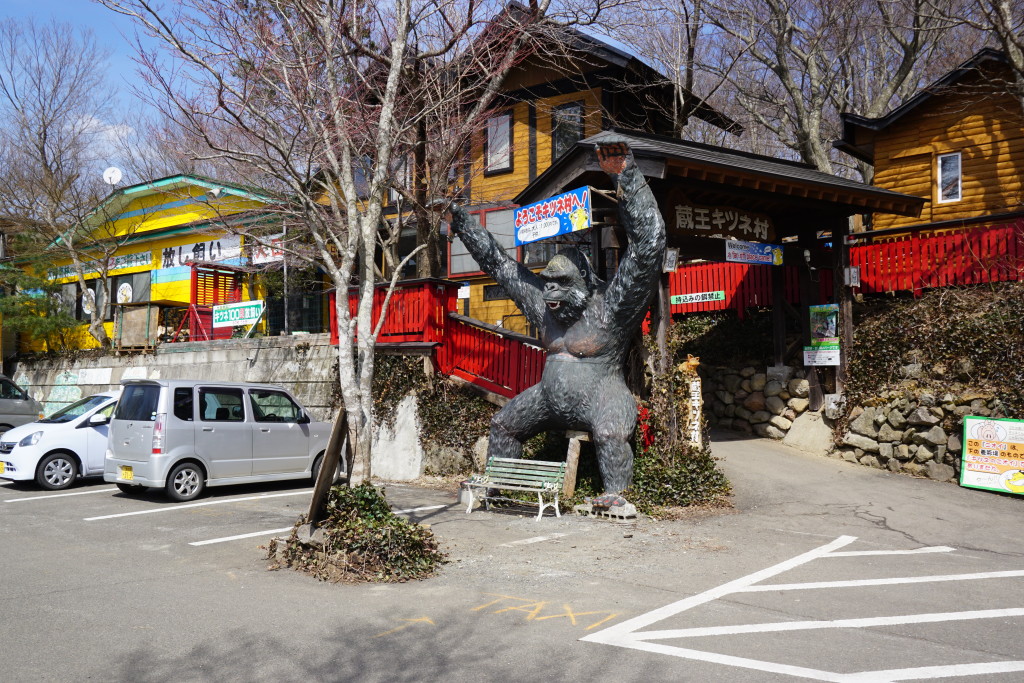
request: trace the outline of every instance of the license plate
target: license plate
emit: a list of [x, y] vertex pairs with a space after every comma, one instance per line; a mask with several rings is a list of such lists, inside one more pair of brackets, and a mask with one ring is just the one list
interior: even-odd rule
[[119, 478], [121, 479], [130, 481], [133, 480], [133, 468], [130, 466], [119, 466], [120, 471]]
[[0, 461], [0, 474], [2, 474], [5, 472], [5, 468], [6, 464], [5, 461]]

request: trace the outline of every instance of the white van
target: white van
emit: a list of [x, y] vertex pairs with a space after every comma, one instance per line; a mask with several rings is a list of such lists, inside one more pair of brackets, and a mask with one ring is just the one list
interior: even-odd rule
[[38, 420], [43, 417], [41, 405], [10, 379], [4, 375], [0, 375], [0, 436], [12, 428]]
[[267, 384], [189, 380], [123, 380], [121, 397], [112, 419], [104, 468], [104, 481], [114, 482], [125, 493], [139, 493], [147, 487], [162, 487], [173, 500], [184, 501], [198, 497], [206, 487], [316, 477], [331, 430], [330, 423], [312, 422], [298, 402], [283, 388]]

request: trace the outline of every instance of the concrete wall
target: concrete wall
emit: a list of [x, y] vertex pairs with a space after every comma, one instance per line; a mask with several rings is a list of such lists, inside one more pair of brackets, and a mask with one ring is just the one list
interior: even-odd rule
[[11, 373], [15, 382], [43, 404], [47, 413], [87, 395], [118, 387], [122, 379], [136, 378], [157, 379], [199, 379], [262, 382], [280, 385], [290, 391], [310, 412], [313, 419], [324, 420], [331, 418], [331, 402], [337, 386], [336, 349], [329, 345], [328, 334], [286, 337], [271, 337], [162, 345], [155, 354], [135, 355], [99, 355], [68, 359], [52, 359], [18, 362]]
[[[94, 355], [71, 359], [53, 359], [17, 362], [10, 375], [50, 412], [90, 394], [119, 387], [121, 379], [193, 379], [260, 382], [279, 385], [289, 390], [316, 420], [332, 420], [337, 387], [336, 348], [330, 345], [327, 333], [300, 336], [226, 340], [162, 345], [155, 354], [135, 355]], [[412, 480], [418, 478], [430, 464], [420, 444], [414, 397], [408, 397], [401, 405], [394, 429], [379, 428], [375, 444], [373, 470], [376, 476], [390, 480]]]

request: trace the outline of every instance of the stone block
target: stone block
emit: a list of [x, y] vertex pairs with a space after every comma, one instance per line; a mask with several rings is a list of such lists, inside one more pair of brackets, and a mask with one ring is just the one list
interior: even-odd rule
[[793, 396], [801, 398], [806, 398], [809, 393], [809, 382], [805, 379], [792, 379], [788, 384], [789, 393]]
[[790, 429], [793, 423], [789, 420], [779, 415], [776, 415], [770, 418], [769, 423], [780, 430], [784, 432]]
[[919, 426], [930, 426], [936, 424], [939, 420], [927, 407], [919, 407], [908, 416], [907, 422], [912, 425]]
[[747, 409], [755, 412], [764, 410], [766, 406], [765, 397], [761, 392], [753, 392], [743, 400], [743, 406]]
[[883, 457], [887, 459], [894, 459], [894, 453], [895, 449], [891, 443], [887, 443], [879, 442], [879, 454]]
[[778, 396], [783, 391], [784, 385], [778, 381], [773, 380], [766, 383], [763, 389], [763, 394], [767, 397], [771, 397]]
[[772, 415], [768, 412], [763, 410], [759, 410], [752, 413], [748, 419], [751, 424], [756, 424], [768, 422]]
[[758, 373], [750, 376], [750, 382], [752, 391], [763, 391], [767, 382], [767, 376], [763, 373]]
[[884, 423], [878, 431], [877, 438], [880, 442], [899, 442], [902, 440], [903, 432], [904, 431], [895, 429], [887, 423]]
[[786, 403], [776, 395], [766, 397], [765, 402], [765, 407], [767, 411], [775, 415], [781, 415], [786, 409]]
[[749, 378], [757, 372], [755, 368], [750, 366], [746, 366], [740, 371], [740, 375], [744, 378]]
[[878, 442], [866, 436], [854, 433], [849, 433], [843, 437], [843, 443], [850, 446], [863, 449], [866, 452], [872, 452], [877, 453], [879, 449]]
[[944, 430], [940, 426], [936, 425], [925, 432], [918, 435], [922, 443], [926, 443], [933, 446], [944, 445], [946, 444], [948, 437]]
[[874, 439], [878, 436], [879, 431], [874, 421], [877, 409], [873, 407], [868, 407], [855, 419], [850, 424], [850, 430], [854, 433]]
[[797, 413], [801, 413], [808, 409], [809, 403], [808, 399], [804, 398], [789, 398], [787, 405]]
[[733, 393], [739, 389], [742, 379], [739, 375], [731, 374], [725, 376], [722, 381], [723, 386], [726, 391]]
[[748, 420], [752, 413], [748, 410], [741, 406], [735, 406], [734, 416], [743, 420]]
[[922, 463], [934, 460], [934, 452], [926, 446], [920, 445], [914, 455], [915, 461]]
[[952, 480], [955, 476], [955, 471], [953, 467], [933, 461], [930, 461], [925, 467], [925, 474], [931, 479], [944, 482]]
[[876, 468], [880, 468], [881, 466], [877, 457], [870, 455], [866, 455], [859, 459], [860, 464]]
[[946, 446], [949, 451], [955, 453], [959, 454], [962, 449], [962, 445], [960, 435], [955, 433], [949, 435]]

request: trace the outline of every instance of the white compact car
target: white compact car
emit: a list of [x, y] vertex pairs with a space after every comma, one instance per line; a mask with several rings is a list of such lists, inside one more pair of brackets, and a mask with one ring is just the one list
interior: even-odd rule
[[80, 476], [102, 476], [109, 429], [108, 423], [122, 391], [116, 390], [86, 397], [41, 420], [10, 429], [0, 436], [0, 479], [19, 481], [35, 480], [41, 487], [51, 490], [66, 489]]

